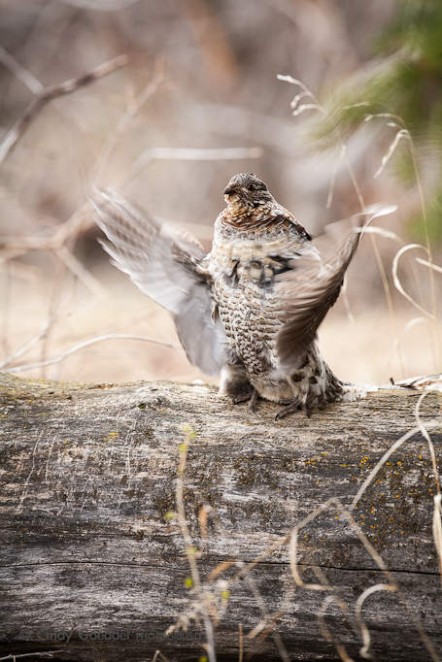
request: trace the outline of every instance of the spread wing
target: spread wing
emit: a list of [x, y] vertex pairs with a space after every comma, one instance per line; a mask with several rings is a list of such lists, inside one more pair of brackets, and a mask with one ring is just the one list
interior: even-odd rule
[[101, 242], [114, 264], [131, 278], [141, 291], [172, 313], [180, 340], [190, 361], [208, 375], [217, 375], [224, 363], [226, 337], [220, 320], [212, 320], [212, 302], [208, 277], [200, 266], [205, 254], [201, 245], [194, 239], [174, 232], [145, 213], [140, 211], [112, 191], [97, 191], [92, 202], [95, 213], [95, 221], [109, 240]]
[[318, 328], [329, 310], [337, 300], [342, 285], [345, 272], [357, 247], [360, 235], [354, 233], [347, 241], [339, 252], [339, 256], [331, 263], [318, 262], [314, 265], [304, 266], [301, 259], [294, 269], [276, 278], [275, 290], [283, 308], [283, 318], [285, 322], [277, 337], [277, 352], [282, 365], [296, 369], [303, 358], [308, 347], [315, 339]]
[[343, 283], [345, 273], [357, 248], [361, 235], [361, 228], [366, 227], [374, 218], [388, 214], [395, 210], [395, 206], [376, 206], [367, 210], [357, 230], [352, 232], [333, 258], [329, 262], [306, 260], [293, 261], [292, 269], [275, 278], [275, 291], [281, 303], [281, 314], [284, 324], [277, 336], [277, 352], [282, 365], [295, 370], [302, 361], [308, 347], [315, 339], [318, 328], [329, 310], [337, 300]]

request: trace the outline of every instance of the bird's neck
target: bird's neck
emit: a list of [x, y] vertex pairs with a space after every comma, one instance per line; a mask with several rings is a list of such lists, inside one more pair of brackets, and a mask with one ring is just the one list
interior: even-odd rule
[[216, 231], [222, 236], [236, 238], [258, 239], [287, 233], [291, 234], [294, 228], [291, 219], [286, 215], [282, 215], [278, 207], [273, 204], [268, 203], [255, 207], [248, 206], [237, 202], [229, 204], [221, 213], [218, 217], [216, 224]]

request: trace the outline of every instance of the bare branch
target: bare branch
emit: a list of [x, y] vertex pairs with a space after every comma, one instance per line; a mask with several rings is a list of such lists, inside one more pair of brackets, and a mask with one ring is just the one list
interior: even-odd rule
[[35, 99], [31, 102], [23, 115], [7, 133], [0, 147], [0, 165], [4, 161], [16, 145], [31, 123], [47, 103], [58, 97], [64, 96], [90, 84], [122, 67], [127, 65], [129, 59], [127, 55], [121, 55], [113, 59], [100, 65], [90, 72], [83, 75], [77, 78], [70, 79], [60, 84], [44, 88], [36, 95]]
[[0, 62], [13, 73], [13, 75], [35, 95], [41, 94], [44, 90], [44, 86], [35, 76], [16, 61], [5, 49], [0, 46]]
[[48, 330], [51, 321], [47, 321], [44, 325], [40, 332], [32, 337], [27, 341], [0, 363], [0, 370], [3, 369], [14, 361], [26, 354], [31, 348], [44, 338]]
[[140, 155], [131, 168], [129, 178], [133, 179], [139, 174], [141, 170], [155, 160], [205, 161], [220, 160], [253, 159], [259, 159], [262, 155], [262, 149], [258, 147], [206, 148], [178, 148], [158, 147], [148, 149]]
[[56, 250], [56, 255], [61, 261], [71, 272], [75, 276], [94, 294], [100, 297], [104, 296], [106, 292], [100, 282], [90, 273], [67, 247], [64, 245]]
[[79, 343], [75, 345], [60, 355], [44, 361], [40, 361], [32, 364], [27, 364], [5, 369], [8, 373], [17, 373], [57, 364], [61, 362], [76, 352], [86, 348], [96, 343], [111, 340], [132, 340], [148, 342], [169, 348], [176, 349], [175, 345], [158, 340], [145, 336], [140, 336], [128, 334], [105, 334], [107, 335], [98, 336]]
[[160, 62], [154, 66], [153, 74], [148, 83], [138, 95], [128, 109], [120, 119], [115, 129], [108, 137], [95, 166], [94, 170], [93, 181], [98, 181], [105, 165], [108, 163], [110, 156], [122, 135], [127, 129], [144, 104], [152, 98], [164, 81], [164, 64]]
[[85, 9], [104, 12], [111, 11], [120, 11], [140, 2], [140, 0], [58, 0], [64, 4]]

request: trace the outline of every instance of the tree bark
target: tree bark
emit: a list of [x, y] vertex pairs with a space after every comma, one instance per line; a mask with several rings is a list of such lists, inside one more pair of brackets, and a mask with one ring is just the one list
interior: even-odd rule
[[[0, 374], [1, 538], [0, 653], [5, 656], [52, 651], [53, 660], [137, 661], [154, 659], [194, 660], [203, 655], [212, 660], [309, 660], [364, 659], [365, 654], [379, 660], [437, 660], [442, 658], [442, 597], [440, 565], [435, 543], [437, 532], [437, 483], [430, 448], [439, 464], [442, 456], [440, 419], [441, 393], [429, 393], [420, 404], [420, 420], [430, 436], [428, 441], [416, 425], [415, 408], [420, 394], [409, 390], [379, 389], [358, 400], [332, 405], [308, 419], [299, 414], [275, 423], [276, 406], [261, 401], [254, 415], [244, 405], [234, 407], [210, 386], [161, 383], [90, 386], [27, 381]], [[415, 427], [415, 432], [387, 458], [352, 509], [355, 495], [391, 445]]]

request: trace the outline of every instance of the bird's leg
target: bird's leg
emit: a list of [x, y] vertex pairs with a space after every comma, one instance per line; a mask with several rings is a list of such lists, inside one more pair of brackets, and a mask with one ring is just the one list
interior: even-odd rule
[[255, 392], [252, 386], [252, 390], [239, 391], [235, 394], [231, 394], [232, 403], [236, 405], [236, 404], [240, 404], [246, 402], [250, 402], [249, 406], [251, 407]]
[[310, 418], [311, 416], [312, 411], [311, 404], [308, 400], [308, 399], [307, 395], [303, 400], [301, 407], [301, 408], [303, 412], [307, 418]]
[[275, 416], [275, 421], [280, 420], [292, 414], [297, 412], [302, 406], [298, 399], [291, 401], [288, 405], [282, 406]]
[[254, 389], [249, 402], [249, 411], [253, 413], [256, 412], [256, 405], [259, 398], [258, 393], [256, 389]]
[[238, 404], [249, 401], [252, 411], [255, 405], [257, 397], [256, 391], [249, 380], [245, 369], [243, 365], [239, 363], [225, 365], [222, 370], [221, 375], [220, 393], [227, 395], [231, 398], [233, 404]]
[[287, 379], [293, 393], [293, 400], [281, 408], [275, 416], [275, 421], [286, 417], [296, 412], [301, 409], [307, 417], [311, 417], [311, 407], [308, 399], [309, 391], [307, 391], [300, 400], [299, 395], [299, 380], [294, 380], [290, 375]]

